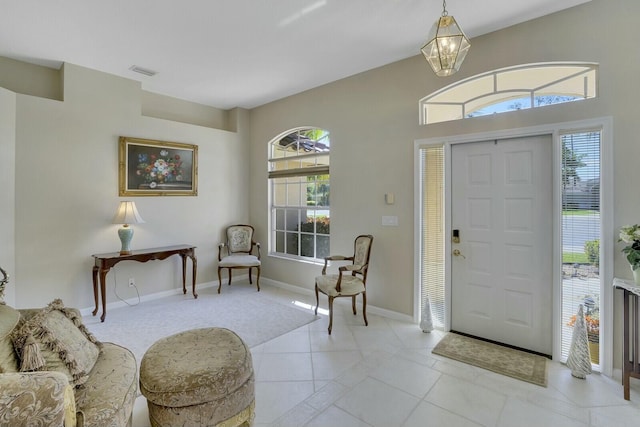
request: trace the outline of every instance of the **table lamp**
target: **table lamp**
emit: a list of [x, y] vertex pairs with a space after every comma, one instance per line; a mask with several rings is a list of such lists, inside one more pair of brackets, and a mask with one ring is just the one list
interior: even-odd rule
[[121, 241], [122, 246], [120, 251], [120, 255], [126, 255], [131, 254], [130, 244], [133, 236], [133, 229], [128, 225], [133, 224], [142, 223], [146, 222], [141, 217], [133, 201], [121, 201], [117, 211], [112, 222], [115, 224], [123, 224], [123, 227], [118, 230], [118, 234]]

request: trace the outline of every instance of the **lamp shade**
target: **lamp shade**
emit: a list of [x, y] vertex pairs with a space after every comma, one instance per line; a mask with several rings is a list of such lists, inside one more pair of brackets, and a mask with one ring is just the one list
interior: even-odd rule
[[116, 213], [113, 218], [113, 224], [130, 224], [143, 223], [145, 222], [140, 215], [133, 201], [121, 201]]
[[435, 23], [430, 32], [428, 42], [423, 46], [421, 50], [426, 59], [437, 76], [448, 76], [453, 74], [458, 71], [470, 47], [470, 42], [455, 20], [453, 16], [442, 15]]

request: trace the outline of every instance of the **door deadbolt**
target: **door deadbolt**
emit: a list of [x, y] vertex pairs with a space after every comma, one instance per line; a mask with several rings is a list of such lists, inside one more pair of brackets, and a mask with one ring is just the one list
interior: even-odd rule
[[458, 229], [454, 229], [453, 231], [452, 229], [452, 242], [455, 243], [460, 243], [460, 238], [459, 231]]

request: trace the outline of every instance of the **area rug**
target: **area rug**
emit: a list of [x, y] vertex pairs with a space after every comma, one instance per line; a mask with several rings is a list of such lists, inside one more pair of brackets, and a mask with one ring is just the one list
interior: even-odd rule
[[115, 343], [132, 350], [139, 364], [146, 350], [159, 339], [176, 333], [195, 328], [218, 327], [230, 329], [239, 335], [249, 347], [253, 347], [307, 324], [317, 319], [312, 310], [305, 310], [269, 296], [267, 291], [257, 292], [254, 286], [241, 283], [224, 286], [221, 294], [216, 293], [217, 288], [206, 288], [198, 291], [199, 297], [195, 300], [189, 291], [185, 296], [182, 293], [150, 301], [144, 301], [137, 305], [108, 310], [105, 321], [101, 324], [98, 316], [84, 316], [83, 320], [87, 327], [100, 341]]
[[547, 386], [547, 359], [542, 356], [496, 344], [449, 332], [436, 346], [432, 351], [433, 353], [504, 375], [545, 387]]

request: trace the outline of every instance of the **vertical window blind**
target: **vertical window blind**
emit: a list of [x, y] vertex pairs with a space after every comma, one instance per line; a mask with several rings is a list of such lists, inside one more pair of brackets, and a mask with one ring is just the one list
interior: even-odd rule
[[445, 324], [444, 247], [444, 199], [443, 195], [444, 187], [444, 146], [435, 146], [420, 149], [420, 180], [422, 184], [421, 205], [421, 278], [421, 313], [424, 313], [424, 308], [428, 298], [430, 301], [433, 325], [437, 328], [443, 328]]
[[600, 165], [601, 131], [592, 131], [574, 132], [561, 135], [562, 149], [562, 335], [562, 359], [566, 361], [569, 351], [578, 307], [582, 304], [585, 315], [592, 363], [599, 366], [600, 300], [600, 291], [601, 287], [599, 274], [600, 254]]

